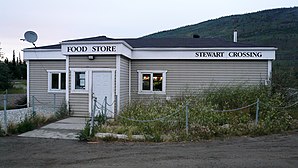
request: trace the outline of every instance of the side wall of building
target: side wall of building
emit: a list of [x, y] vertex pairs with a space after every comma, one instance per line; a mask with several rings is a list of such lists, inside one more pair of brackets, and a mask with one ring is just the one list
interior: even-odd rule
[[129, 101], [129, 62], [130, 60], [128, 58], [121, 56], [120, 63], [120, 109], [126, 105]]
[[[77, 56], [69, 56], [69, 68], [116, 68], [116, 57], [114, 56], [103, 56], [105, 55], [98, 56], [94, 56], [94, 60], [90, 60], [89, 61], [88, 56], [79, 56], [75, 55]], [[72, 112], [74, 116], [89, 116], [89, 93], [72, 93], [71, 90], [71, 73], [69, 70], [69, 105]]]
[[34, 96], [37, 100], [34, 101], [35, 105], [41, 105], [41, 104], [47, 107], [50, 107], [54, 105], [54, 93], [56, 96], [56, 103], [55, 101], [56, 106], [59, 106], [64, 100], [65, 102], [65, 92], [61, 93], [48, 92], [48, 70], [58, 70], [65, 71], [65, 64], [66, 64], [65, 60], [30, 60], [29, 63], [29, 97], [30, 105], [32, 102], [32, 96]]
[[[198, 60], [133, 60], [132, 63], [131, 79], [132, 77], [131, 92], [132, 100], [146, 99], [156, 97], [175, 97], [187, 92], [197, 92], [203, 89], [221, 86], [236, 85], [244, 84], [245, 85], [256, 85], [262, 83], [267, 79], [268, 75], [268, 65], [267, 60], [263, 61], [218, 61], [214, 60], [210, 61]], [[167, 70], [166, 81], [166, 94], [161, 95], [143, 94], [138, 94], [138, 70]]]

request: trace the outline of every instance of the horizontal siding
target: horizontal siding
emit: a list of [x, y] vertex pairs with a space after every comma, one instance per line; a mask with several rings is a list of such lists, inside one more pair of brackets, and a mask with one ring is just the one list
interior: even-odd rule
[[72, 93], [70, 96], [69, 102], [70, 109], [73, 115], [76, 116], [89, 116], [89, 95], [87, 94], [80, 94]]
[[[54, 104], [54, 93], [48, 93], [48, 74], [47, 70], [65, 70], [65, 61], [58, 60], [56, 61], [36, 61], [30, 60], [29, 63], [29, 87], [30, 105], [32, 102], [32, 96], [33, 96], [38, 100], [34, 102], [36, 106], [42, 104], [48, 106], [53, 106]], [[56, 105], [59, 106], [64, 100], [65, 102], [65, 93], [55, 93], [56, 97]]]
[[[241, 84], [250, 85], [255, 85], [260, 83], [267, 79], [267, 61], [212, 61], [190, 60], [133, 60], [132, 63], [132, 99], [145, 99], [155, 97], [162, 97], [171, 96], [171, 97], [179, 95], [186, 91], [197, 92], [205, 88], [211, 88], [216, 86], [237, 85]], [[138, 94], [138, 75], [137, 70], [167, 70], [166, 87], [166, 95], [144, 95]]]
[[[69, 56], [69, 67], [72, 68], [116, 68], [116, 56], [108, 56], [102, 55], [100, 56], [94, 56], [94, 60], [90, 60], [89, 61], [88, 56]], [[69, 92], [70, 90], [69, 97], [69, 102], [71, 110], [74, 116], [89, 116], [89, 95], [87, 94], [83, 94], [71, 93], [71, 74], [69, 71]]]
[[94, 60], [90, 60], [89, 61], [88, 56], [70, 56], [69, 59], [69, 67], [72, 68], [116, 68], [116, 56], [94, 56]]
[[129, 101], [129, 60], [127, 58], [123, 57], [121, 57], [120, 62], [120, 109], [126, 105]]

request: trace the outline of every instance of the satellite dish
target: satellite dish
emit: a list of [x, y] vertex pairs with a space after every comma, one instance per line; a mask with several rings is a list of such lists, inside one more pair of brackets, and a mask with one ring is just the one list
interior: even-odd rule
[[29, 31], [25, 32], [24, 36], [26, 41], [31, 42], [29, 43], [33, 43], [37, 41], [37, 37], [38, 38], [36, 33], [32, 31]]

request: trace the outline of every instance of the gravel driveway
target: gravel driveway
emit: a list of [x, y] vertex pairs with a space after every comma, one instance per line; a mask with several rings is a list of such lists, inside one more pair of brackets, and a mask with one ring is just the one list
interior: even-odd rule
[[298, 130], [284, 134], [265, 136], [253, 138], [249, 137], [239, 137], [222, 140], [216, 140], [200, 142], [182, 143], [148, 143], [100, 142], [96, 144], [91, 144], [70, 140], [44, 139], [34, 138], [12, 137], [4, 137], [0, 138], [0, 167], [6, 168], [13, 167], [61, 167], [65, 168], [72, 167], [122, 167], [126, 168], [135, 167], [226, 167], [269, 167], [274, 168], [287, 167], [285, 168], [297, 167], [298, 163]]

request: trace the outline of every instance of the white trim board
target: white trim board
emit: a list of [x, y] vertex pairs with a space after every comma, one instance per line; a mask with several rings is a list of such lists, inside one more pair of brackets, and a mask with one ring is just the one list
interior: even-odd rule
[[[61, 73], [65, 73], [66, 76], [66, 71], [64, 70], [47, 70], [48, 76], [48, 93], [66, 93], [66, 87], [65, 90], [61, 89]], [[58, 89], [53, 89], [51, 88], [52, 84], [52, 74], [58, 74], [59, 78], [58, 76]], [[66, 82], [65, 80], [66, 84], [65, 82], [65, 88], [66, 86], [67, 80]]]
[[[167, 70], [137, 70], [138, 74], [138, 94], [166, 94], [166, 83]], [[153, 91], [153, 74], [155, 73], [162, 73], [162, 79], [163, 77], [162, 84], [162, 91]], [[151, 87], [150, 90], [146, 91], [142, 90], [142, 74], [151, 74], [150, 87]]]
[[[89, 70], [85, 68], [70, 68], [71, 74], [71, 93], [83, 93], [85, 94], [89, 92]], [[75, 73], [78, 72], [85, 72], [85, 89], [75, 89]]]
[[26, 61], [27, 67], [27, 107], [30, 107], [30, 61], [28, 61], [30, 60]]
[[70, 83], [69, 76], [69, 58], [70, 57], [66, 56], [66, 95], [64, 96], [66, 96], [65, 100], [66, 98], [66, 103], [68, 111], [70, 109], [69, 106], [69, 81]]
[[121, 57], [122, 56], [118, 55], [116, 57], [116, 87], [117, 103], [117, 113], [119, 113], [120, 109], [120, 87], [121, 89], [120, 85], [121, 87], [120, 80], [121, 82], [120, 78], [121, 79], [120, 75], [121, 75], [120, 71], [121, 67]]
[[66, 56], [61, 53], [61, 50], [41, 50], [41, 49], [37, 51], [33, 50], [31, 51], [24, 50], [24, 59], [25, 61], [30, 60], [66, 60]]

